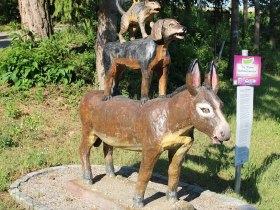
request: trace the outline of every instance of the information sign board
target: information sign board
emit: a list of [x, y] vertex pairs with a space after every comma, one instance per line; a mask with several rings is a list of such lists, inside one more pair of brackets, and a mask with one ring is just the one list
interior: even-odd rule
[[261, 57], [257, 56], [245, 56], [235, 55], [234, 58], [234, 66], [233, 83], [234, 85], [243, 86], [258, 86], [260, 85], [261, 75]]
[[251, 132], [253, 120], [253, 102], [254, 88], [249, 86], [238, 86], [237, 89], [237, 104], [236, 127], [237, 125], [236, 132], [235, 153], [235, 166], [241, 165], [249, 160], [249, 152], [250, 142]]

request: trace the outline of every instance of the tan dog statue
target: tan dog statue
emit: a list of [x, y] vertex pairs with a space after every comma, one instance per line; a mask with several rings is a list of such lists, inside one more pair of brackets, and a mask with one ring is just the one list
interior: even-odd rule
[[140, 28], [143, 39], [144, 38], [148, 36], [145, 29], [145, 24], [148, 22], [153, 22], [153, 19], [154, 15], [158, 13], [161, 7], [159, 3], [157, 1], [153, 1], [145, 0], [144, 2], [136, 1], [138, 0], [133, 0], [133, 4], [132, 5], [127, 12], [124, 11], [119, 4], [119, 0], [116, 0], [117, 4], [116, 4], [119, 11], [122, 15], [121, 22], [120, 26], [119, 39], [121, 43], [126, 41], [123, 36], [124, 33], [128, 30], [129, 30], [130, 41], [135, 39], [135, 33], [138, 23]]

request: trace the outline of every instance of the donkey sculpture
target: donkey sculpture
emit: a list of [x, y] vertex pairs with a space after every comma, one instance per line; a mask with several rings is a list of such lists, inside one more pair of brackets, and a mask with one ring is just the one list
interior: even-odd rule
[[187, 88], [182, 88], [168, 98], [162, 98], [154, 99], [141, 106], [140, 102], [126, 98], [121, 96], [117, 96], [108, 101], [102, 101], [103, 95], [103, 91], [94, 91], [85, 95], [80, 104], [80, 112], [82, 124], [82, 141], [80, 147], [80, 155], [82, 163], [83, 173], [83, 177], [86, 183], [93, 184], [93, 178], [89, 159], [91, 146], [99, 146], [103, 141], [103, 147], [106, 165], [106, 174], [110, 176], [114, 176], [114, 171], [112, 155], [114, 147], [137, 151], [142, 151], [142, 159], [133, 199], [134, 206], [138, 208], [143, 206], [144, 194], [153, 169], [156, 162], [164, 150], [168, 150], [169, 163], [168, 174], [168, 187], [166, 195], [168, 200], [175, 202], [177, 199], [177, 190], [182, 162], [186, 154], [192, 145], [194, 138], [194, 127], [206, 134], [212, 139], [213, 143], [219, 144], [230, 139], [230, 128], [221, 110], [223, 103], [216, 94], [218, 89], [218, 79], [215, 66], [212, 61], [210, 67], [210, 71], [206, 74], [204, 83], [202, 86], [198, 61], [196, 59], [190, 66], [189, 70], [186, 75], [186, 84]]

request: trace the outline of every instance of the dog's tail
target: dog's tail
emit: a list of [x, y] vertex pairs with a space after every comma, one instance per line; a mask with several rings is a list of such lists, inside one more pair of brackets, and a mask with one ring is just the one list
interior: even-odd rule
[[[116, 0], [116, 4], [118, 11], [122, 14], [120, 15], [124, 15], [126, 13], [120, 5], [119, 2], [121, 0]], [[127, 0], [124, 1], [127, 2]]]

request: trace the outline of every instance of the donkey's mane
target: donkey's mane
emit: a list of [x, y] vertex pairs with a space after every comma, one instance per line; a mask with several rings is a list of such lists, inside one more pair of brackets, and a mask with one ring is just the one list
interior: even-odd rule
[[186, 85], [183, 85], [179, 87], [174, 91], [166, 96], [168, 98], [170, 98], [185, 90], [187, 89]]

